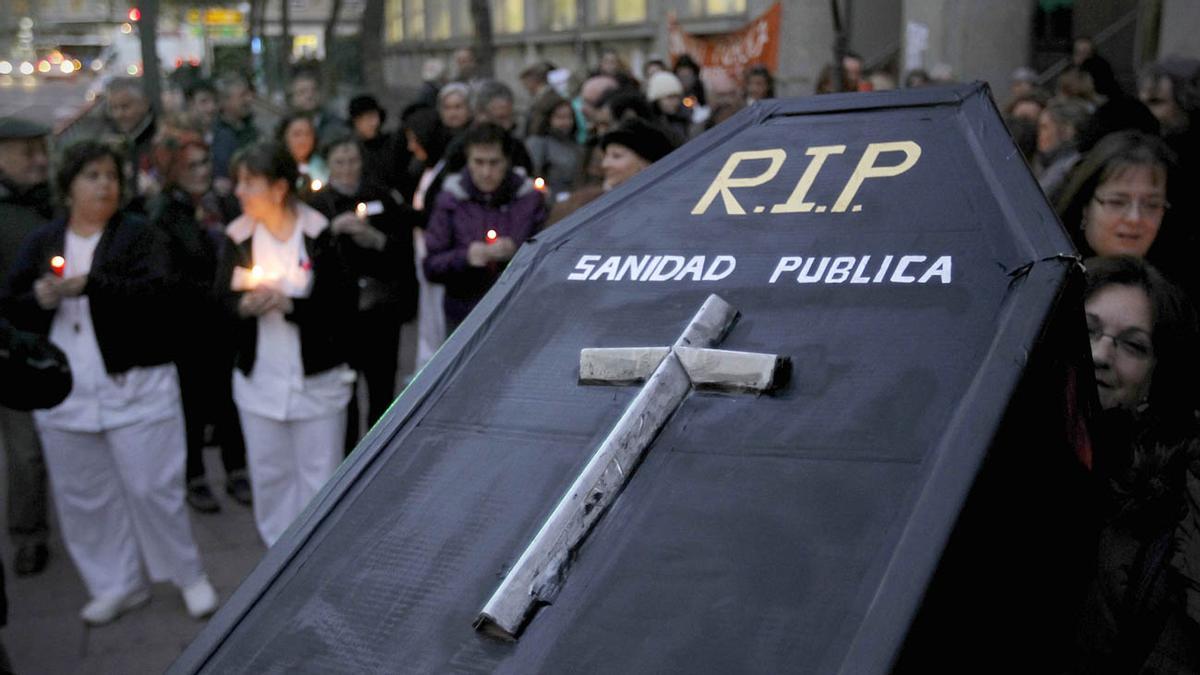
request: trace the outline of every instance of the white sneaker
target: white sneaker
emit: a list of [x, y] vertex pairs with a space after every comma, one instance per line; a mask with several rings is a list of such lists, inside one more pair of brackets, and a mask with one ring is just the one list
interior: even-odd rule
[[96, 597], [80, 610], [80, 617], [85, 623], [95, 626], [106, 624], [114, 620], [121, 614], [147, 602], [151, 596], [149, 589], [141, 588], [122, 595]]
[[182, 594], [189, 616], [198, 619], [212, 614], [218, 606], [218, 595], [206, 576], [202, 576], [200, 579], [181, 589]]

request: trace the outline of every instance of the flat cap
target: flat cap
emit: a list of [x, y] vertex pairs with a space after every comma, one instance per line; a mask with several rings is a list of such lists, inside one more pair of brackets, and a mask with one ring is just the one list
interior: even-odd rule
[[14, 116], [0, 117], [0, 140], [25, 139], [37, 138], [49, 135], [52, 132], [50, 128], [37, 122]]

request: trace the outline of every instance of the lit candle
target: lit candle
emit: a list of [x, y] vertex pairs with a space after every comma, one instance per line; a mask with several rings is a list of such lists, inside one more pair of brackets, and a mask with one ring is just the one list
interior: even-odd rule
[[682, 103], [686, 108], [691, 108], [696, 105], [696, 100], [693, 96], [688, 96], [682, 99]]
[[536, 177], [534, 180], [534, 185], [535, 189], [542, 192], [546, 192], [546, 180], [542, 177]]
[[64, 256], [53, 256], [50, 261], [50, 265], [51, 269], [56, 276], [61, 277], [63, 276], [66, 262]]
[[366, 203], [361, 202], [357, 204], [355, 211], [358, 218], [364, 220], [367, 218], [368, 212], [368, 208]]
[[251, 268], [250, 279], [250, 288], [253, 289], [257, 287], [264, 277], [264, 273], [261, 267], [256, 265]]
[[322, 180], [317, 179], [313, 179], [310, 184], [311, 191], [316, 192], [321, 190], [323, 186]]
[[488, 229], [485, 234], [485, 239], [488, 244], [494, 243], [498, 238], [498, 234], [497, 230], [493, 229]]

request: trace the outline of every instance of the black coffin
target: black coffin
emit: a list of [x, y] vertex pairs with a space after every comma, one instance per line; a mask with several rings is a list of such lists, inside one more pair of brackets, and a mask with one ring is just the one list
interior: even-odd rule
[[[1087, 448], [1080, 416], [1090, 378], [1074, 251], [1000, 120], [984, 85], [760, 102], [526, 244], [504, 276], [176, 663], [171, 672], [817, 673], [928, 672], [932, 668], [1053, 670], [1053, 649], [1065, 647], [1085, 532], [1078, 495]], [[639, 386], [585, 386], [578, 383], [581, 348], [670, 345], [709, 294], [717, 294], [742, 313], [720, 348], [787, 356], [792, 378], [766, 396], [694, 390], [670, 418], [618, 498], [577, 551], [557, 597], [533, 616], [516, 642], [498, 641], [472, 628], [481, 608], [635, 395]]]

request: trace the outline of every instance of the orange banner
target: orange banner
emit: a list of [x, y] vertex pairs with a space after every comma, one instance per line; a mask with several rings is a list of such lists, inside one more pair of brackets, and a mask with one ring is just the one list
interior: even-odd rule
[[778, 70], [778, 50], [781, 15], [781, 3], [776, 2], [765, 12], [738, 31], [714, 36], [695, 36], [684, 31], [672, 12], [669, 16], [668, 51], [672, 61], [686, 53], [698, 62], [703, 70], [722, 69], [740, 81], [742, 74], [747, 67], [753, 65], [764, 65], [774, 73]]

